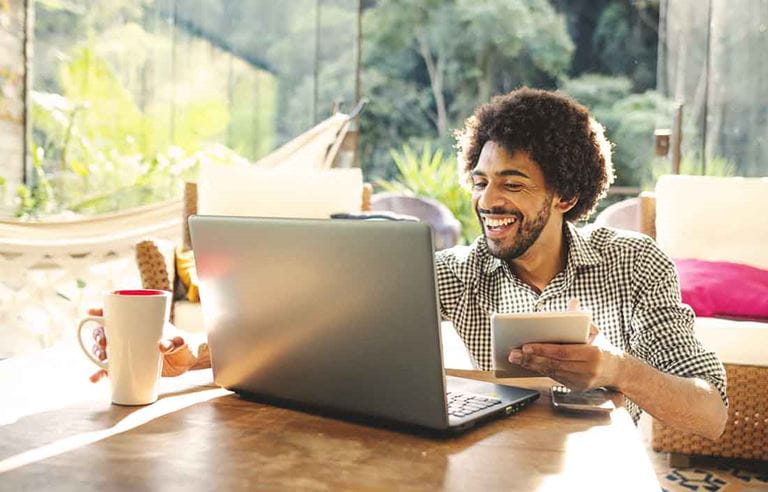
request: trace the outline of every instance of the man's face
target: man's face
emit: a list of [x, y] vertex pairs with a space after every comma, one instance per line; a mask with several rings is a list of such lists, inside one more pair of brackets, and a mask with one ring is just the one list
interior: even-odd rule
[[489, 250], [492, 255], [507, 261], [520, 257], [534, 244], [549, 221], [553, 200], [553, 194], [547, 190], [542, 170], [526, 151], [518, 151], [511, 155], [494, 141], [488, 141], [484, 146], [479, 157], [478, 164], [472, 172], [472, 195], [473, 205], [480, 221]]

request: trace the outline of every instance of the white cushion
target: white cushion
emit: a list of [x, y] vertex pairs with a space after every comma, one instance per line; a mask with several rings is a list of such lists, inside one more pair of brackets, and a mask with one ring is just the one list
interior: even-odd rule
[[223, 165], [205, 162], [201, 167], [198, 179], [198, 213], [203, 214], [239, 216], [327, 218], [334, 213], [360, 211], [362, 203], [362, 171], [358, 168], [321, 170], [285, 168], [269, 168], [244, 164]]
[[200, 303], [196, 303], [180, 300], [174, 302], [174, 325], [180, 330], [191, 333], [204, 333], [204, 329], [202, 311]]
[[768, 323], [749, 321], [736, 321], [717, 318], [697, 317], [694, 327], [695, 334], [705, 347], [715, 352], [724, 363], [762, 366], [768, 367]]
[[768, 221], [765, 217], [765, 212], [768, 208], [768, 178], [714, 177], [669, 175], [661, 177], [656, 184], [656, 228], [658, 245], [671, 257], [681, 259], [690, 258], [713, 261], [728, 261], [750, 265], [768, 270]]

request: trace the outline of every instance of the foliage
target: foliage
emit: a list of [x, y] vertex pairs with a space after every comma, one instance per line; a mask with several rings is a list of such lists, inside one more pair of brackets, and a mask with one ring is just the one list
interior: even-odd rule
[[642, 183], [649, 173], [649, 165], [654, 156], [653, 149], [653, 137], [655, 128], [670, 128], [672, 116], [672, 102], [655, 91], [647, 91], [641, 94], [632, 94], [614, 104], [612, 110], [618, 121], [612, 136], [616, 144], [614, 159], [617, 164], [617, 170], [626, 174], [623, 178], [617, 179], [617, 183], [634, 184]]
[[42, 156], [42, 150], [33, 144], [31, 154], [36, 185], [30, 188], [23, 184], [18, 186], [17, 191], [17, 197], [19, 205], [16, 214], [17, 217], [28, 217], [48, 213], [52, 210], [54, 204], [52, 198], [54, 193], [51, 184], [41, 166]]
[[570, 95], [589, 108], [602, 122], [607, 114], [596, 114], [610, 107], [615, 103], [631, 94], [632, 82], [626, 77], [616, 77], [595, 73], [588, 73], [572, 79], [564, 79], [559, 89]]
[[655, 128], [671, 126], [672, 102], [655, 91], [648, 91], [638, 94], [632, 94], [630, 80], [623, 77], [612, 77], [596, 74], [586, 74], [577, 78], [564, 81], [560, 89], [588, 107], [593, 116], [605, 127], [607, 136], [614, 145], [613, 160], [617, 178], [616, 185], [637, 185], [647, 180], [651, 174], [649, 164], [653, 158], [653, 136]]
[[[221, 80], [220, 75], [204, 66], [194, 68], [204, 76], [192, 77], [182, 85], [169, 80], [141, 94], [142, 108], [125, 82], [132, 83], [126, 72], [147, 70], [145, 64], [159, 62], [148, 55], [147, 47], [168, 51], [171, 46], [160, 37], [143, 31], [138, 25], [128, 24], [106, 30], [101, 41], [91, 39], [74, 46], [58, 66], [58, 93], [31, 92], [35, 165], [30, 187], [21, 187], [17, 195], [17, 215], [32, 216], [69, 211], [80, 213], [100, 213], [132, 207], [180, 195], [184, 180], [192, 179], [198, 162], [214, 153], [222, 154], [220, 147], [211, 148], [212, 143], [226, 139], [247, 152], [267, 152], [272, 144], [269, 111], [253, 115], [253, 106], [247, 108], [251, 118], [244, 116], [241, 105], [230, 113], [229, 103], [210, 79]], [[268, 104], [273, 99], [274, 83], [257, 71], [240, 69], [232, 72], [238, 78], [232, 81], [233, 94], [248, 94], [241, 102], [263, 103], [265, 111], [275, 107]], [[119, 74], [107, 58], [118, 59], [127, 53], [129, 59], [119, 67], [125, 72]], [[174, 91], [174, 108], [170, 111], [166, 96]], [[230, 125], [230, 114], [236, 115], [238, 126]], [[255, 84], [260, 84], [261, 91], [248, 91]], [[229, 150], [228, 159], [242, 159]], [[199, 46], [209, 52], [209, 46]]]
[[[118, 210], [169, 199], [179, 196], [184, 182], [193, 179], [204, 162], [228, 163], [245, 161], [240, 155], [222, 145], [210, 145], [196, 152], [189, 154], [177, 147], [170, 147], [167, 152], [160, 153], [151, 161], [122, 156], [125, 160], [111, 168], [112, 175], [106, 174], [100, 177], [102, 181], [127, 183], [124, 186], [100, 192], [79, 195], [80, 200], [67, 208], [80, 213], [98, 213], [104, 210]], [[132, 174], [128, 179], [121, 178], [127, 174]]]
[[[33, 138], [40, 151], [40, 172], [36, 171], [25, 203], [43, 205], [31, 198], [34, 187], [45, 175], [52, 192], [47, 195], [54, 211], [71, 207], [98, 212], [167, 195], [173, 187], [165, 178], [178, 162], [185, 162], [212, 142], [222, 143], [253, 160], [325, 117], [332, 101], [352, 101], [356, 0], [296, 0], [291, 2], [194, 0], [171, 0], [114, 0], [109, 2], [40, 0], [36, 3]], [[666, 118], [667, 102], [649, 91], [633, 97], [632, 93], [654, 85], [659, 0], [530, 0], [522, 3], [505, 0], [365, 0], [363, 6], [362, 90], [371, 102], [361, 116], [361, 162], [367, 179], [392, 178], [398, 173], [388, 149], [431, 144], [431, 148], [452, 152], [451, 129], [458, 127], [478, 103], [524, 84], [544, 88], [561, 87], [590, 107], [616, 145], [615, 158], [620, 184], [636, 184], [648, 177], [652, 129]], [[145, 175], [158, 183], [152, 186], [140, 178]], [[590, 69], [602, 75], [582, 75]]]
[[462, 238], [466, 244], [475, 239], [480, 233], [480, 227], [471, 203], [471, 195], [468, 189], [461, 186], [458, 171], [458, 166], [455, 157], [446, 157], [441, 148], [433, 152], [430, 143], [425, 143], [419, 155], [410, 145], [404, 145], [400, 151], [391, 150], [390, 154], [399, 172], [398, 180], [386, 181], [380, 179], [376, 184], [386, 191], [410, 194], [416, 196], [427, 197], [435, 199], [447, 206], [462, 225]]
[[573, 48], [563, 16], [557, 14], [547, 0], [535, 0], [526, 2], [451, 0], [396, 0], [380, 3], [366, 12], [364, 19], [363, 83], [371, 102], [363, 114], [361, 148], [365, 171], [374, 176], [386, 176], [391, 162], [385, 150], [421, 139], [428, 139], [447, 151], [450, 147], [450, 132], [473, 112], [476, 103], [486, 101], [494, 94], [508, 91], [522, 84], [550, 87], [567, 70]]
[[563, 13], [568, 20], [569, 31], [576, 46], [572, 63], [568, 71], [568, 77], [577, 77], [585, 73], [602, 73], [606, 75], [625, 77], [630, 81], [633, 91], [640, 92], [655, 88], [661, 0], [550, 0], [557, 11]]
[[592, 40], [601, 72], [613, 75], [624, 75], [630, 77], [636, 90], [642, 91], [656, 86], [656, 61], [657, 55], [659, 2], [637, 1], [613, 1], [605, 6], [598, 18]]

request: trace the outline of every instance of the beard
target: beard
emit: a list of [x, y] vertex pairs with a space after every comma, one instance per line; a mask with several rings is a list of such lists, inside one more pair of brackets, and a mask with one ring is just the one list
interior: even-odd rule
[[484, 213], [514, 216], [516, 219], [517, 229], [512, 238], [511, 244], [505, 244], [502, 240], [488, 239], [485, 233], [485, 228], [481, 218], [481, 211], [476, 208], [476, 212], [480, 221], [487, 246], [491, 255], [505, 261], [514, 260], [522, 255], [536, 242], [544, 228], [548, 222], [551, 214], [551, 208], [550, 206], [553, 195], [549, 194], [545, 198], [544, 202], [532, 220], [525, 220], [523, 214], [518, 210], [499, 209], [483, 210]]

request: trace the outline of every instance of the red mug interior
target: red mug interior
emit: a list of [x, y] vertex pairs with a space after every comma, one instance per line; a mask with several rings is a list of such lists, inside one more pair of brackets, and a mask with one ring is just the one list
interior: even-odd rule
[[116, 295], [129, 296], [152, 296], [163, 295], [167, 294], [167, 291], [150, 289], [132, 289], [127, 290], [117, 290], [112, 293]]

